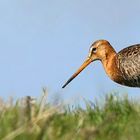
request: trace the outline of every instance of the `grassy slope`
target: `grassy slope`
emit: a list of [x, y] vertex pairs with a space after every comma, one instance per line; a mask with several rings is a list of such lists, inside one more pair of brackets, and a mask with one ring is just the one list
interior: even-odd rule
[[53, 107], [45, 103], [45, 95], [39, 102], [32, 105], [27, 101], [19, 105], [18, 103], [13, 105], [12, 103], [6, 104], [1, 101], [0, 114], [0, 140], [60, 140], [140, 140], [140, 104], [130, 101], [126, 98], [120, 99], [122, 98], [114, 98], [114, 95], [109, 95], [106, 99], [104, 106], [101, 107], [100, 106], [90, 102], [86, 102], [86, 110], [84, 110], [79, 107], [76, 108], [71, 112], [68, 107], [61, 106]]

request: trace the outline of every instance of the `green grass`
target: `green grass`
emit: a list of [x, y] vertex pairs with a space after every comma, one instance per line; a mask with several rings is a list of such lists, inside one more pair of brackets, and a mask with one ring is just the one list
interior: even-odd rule
[[29, 98], [21, 102], [14, 103], [11, 101], [4, 103], [1, 99], [0, 106], [0, 140], [140, 140], [140, 104], [135, 101], [130, 100], [126, 97], [118, 97], [115, 95], [109, 95], [105, 98], [104, 105], [98, 105], [101, 103], [97, 103], [89, 102], [85, 101], [86, 109], [82, 109], [81, 107], [74, 107], [76, 108], [71, 110], [70, 106], [60, 105], [56, 106], [52, 106], [46, 103], [46, 92], [43, 97], [35, 103], [30, 102]]

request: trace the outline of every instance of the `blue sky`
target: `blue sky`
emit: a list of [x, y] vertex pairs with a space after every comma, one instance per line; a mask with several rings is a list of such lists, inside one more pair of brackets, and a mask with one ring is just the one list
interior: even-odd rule
[[76, 71], [88, 54], [88, 51], [91, 43], [98, 39], [107, 39], [117, 51], [118, 51], [130, 45], [140, 43], [140, 1], [138, 0], [108, 0], [104, 1], [98, 0], [55, 0], [11, 0], [0, 1], [0, 66], [1, 64], [0, 73], [0, 93], [2, 97], [14, 96], [19, 97], [28, 95], [35, 96], [40, 96], [42, 87], [47, 87], [51, 97], [52, 96], [58, 94], [66, 99], [70, 99], [74, 98], [83, 97], [91, 100], [110, 91], [119, 91], [123, 94], [128, 93], [130, 97], [140, 97], [140, 93], [138, 88], [128, 88], [117, 84], [110, 80], [106, 75], [100, 62], [95, 62], [88, 67], [63, 90], [61, 88], [65, 81]]

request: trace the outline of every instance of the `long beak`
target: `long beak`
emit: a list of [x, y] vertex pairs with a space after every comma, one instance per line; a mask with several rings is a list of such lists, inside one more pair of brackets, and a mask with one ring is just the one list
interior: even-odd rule
[[80, 67], [68, 80], [63, 86], [62, 88], [65, 88], [77, 75], [89, 65], [92, 61], [90, 58], [87, 58], [85, 61]]

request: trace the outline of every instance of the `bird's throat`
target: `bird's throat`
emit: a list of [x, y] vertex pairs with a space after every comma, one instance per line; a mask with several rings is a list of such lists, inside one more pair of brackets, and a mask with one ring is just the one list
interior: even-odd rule
[[122, 84], [124, 83], [121, 83], [122, 79], [123, 79], [122, 74], [119, 69], [118, 67], [118, 63], [119, 63], [117, 60], [117, 56], [115, 52], [111, 54], [103, 60], [102, 59], [102, 63], [106, 73], [110, 78], [111, 79], [116, 82], [120, 84]]

